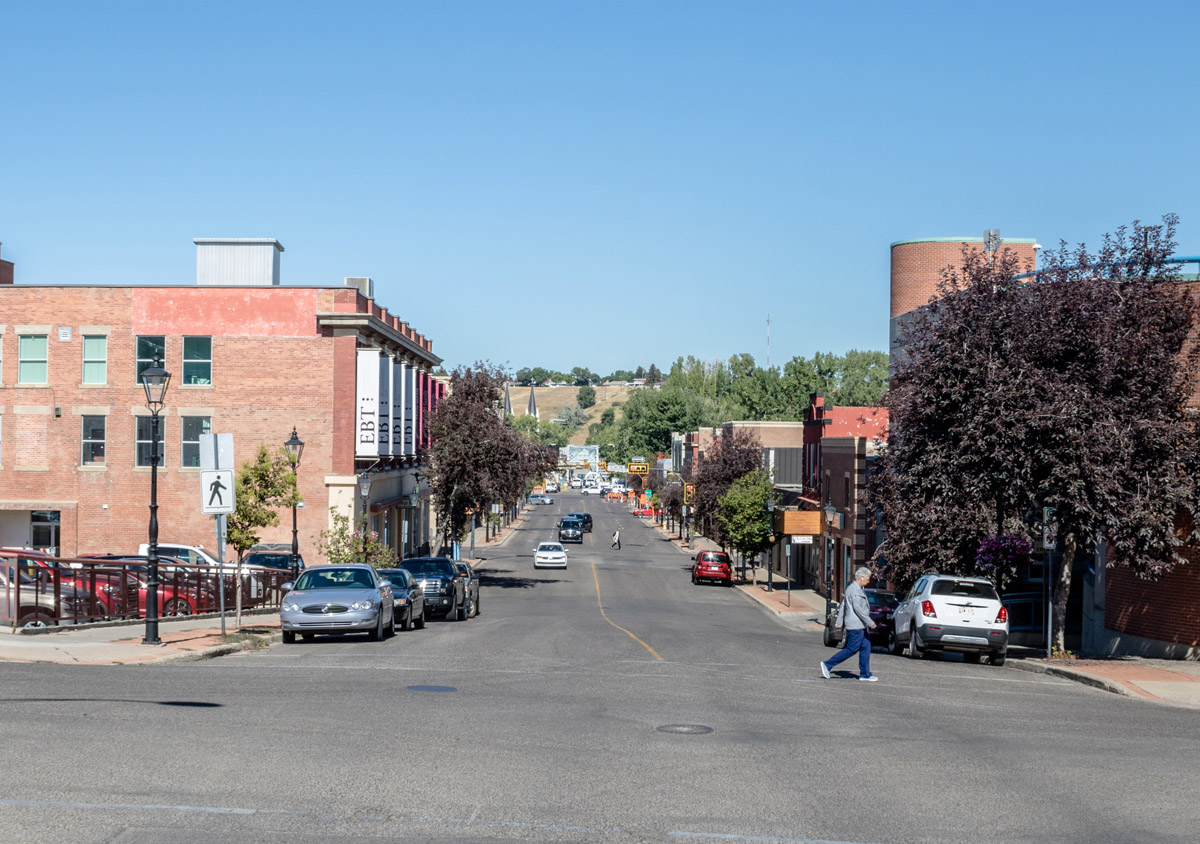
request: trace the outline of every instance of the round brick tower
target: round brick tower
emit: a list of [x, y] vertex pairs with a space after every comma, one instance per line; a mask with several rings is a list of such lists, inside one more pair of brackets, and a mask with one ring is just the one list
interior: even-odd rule
[[[898, 317], [927, 304], [936, 294], [942, 271], [947, 266], [960, 265], [963, 248], [983, 250], [983, 237], [945, 237], [900, 241], [891, 244], [891, 319]], [[1022, 265], [1036, 261], [1036, 239], [1023, 239], [1002, 238], [1000, 249], [1013, 249]]]

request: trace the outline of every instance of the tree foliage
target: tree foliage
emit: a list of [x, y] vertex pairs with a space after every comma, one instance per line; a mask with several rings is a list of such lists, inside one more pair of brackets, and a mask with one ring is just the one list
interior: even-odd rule
[[695, 490], [693, 506], [694, 519], [699, 531], [723, 547], [728, 546], [728, 538], [718, 517], [720, 509], [720, 500], [730, 489], [736, 480], [756, 470], [762, 470], [762, 445], [754, 434], [744, 430], [734, 429], [732, 432], [716, 437], [697, 468], [693, 471]]
[[773, 534], [770, 517], [766, 505], [773, 488], [770, 476], [764, 470], [756, 469], [736, 479], [725, 493], [719, 497], [716, 517], [726, 544], [735, 549], [745, 557], [753, 557], [768, 547]]
[[500, 413], [505, 372], [484, 361], [472, 367], [460, 367], [452, 374], [450, 390], [433, 415], [431, 425], [434, 442], [430, 455], [431, 470], [430, 481], [435, 497], [439, 521], [452, 539], [462, 537], [473, 513], [483, 511], [492, 503], [515, 505], [531, 481], [557, 465], [557, 449], [520, 434]]
[[330, 516], [334, 526], [321, 532], [318, 547], [326, 562], [333, 565], [342, 565], [365, 562], [377, 568], [391, 568], [397, 564], [398, 559], [394, 549], [384, 543], [376, 531], [368, 531], [364, 539], [362, 526], [352, 530], [349, 516], [338, 510], [332, 510]]
[[295, 472], [286, 450], [281, 446], [275, 449], [261, 444], [254, 458], [243, 463], [236, 476], [236, 511], [226, 517], [226, 542], [237, 551], [239, 560], [248, 549], [260, 541], [258, 528], [277, 525], [279, 521], [277, 508], [293, 506], [299, 499], [296, 489]]
[[585, 385], [580, 387], [577, 393], [577, 402], [579, 407], [583, 409], [589, 408], [595, 405], [596, 401], [596, 393], [595, 388], [589, 385]]
[[1156, 577], [1182, 562], [1176, 515], [1196, 505], [1196, 431], [1184, 411], [1196, 373], [1196, 351], [1187, 341], [1196, 315], [1194, 302], [1167, 260], [1174, 250], [1175, 216], [1168, 215], [1161, 226], [1134, 225], [1105, 236], [1098, 252], [1061, 244], [1034, 278], [1017, 278], [1021, 269], [1014, 254], [964, 250], [961, 266], [945, 271], [936, 302], [915, 314], [903, 333], [904, 356], [896, 361], [888, 401], [892, 431], [871, 487], [872, 501], [885, 510], [888, 528], [886, 551], [890, 576], [903, 586], [929, 567], [954, 572], [969, 570], [985, 537], [1032, 531], [1032, 515], [1052, 506], [1057, 513], [1062, 561], [1055, 579], [1055, 639], [1060, 648], [1074, 554], [1094, 552], [1098, 535], [1107, 538], [1109, 564], [1127, 565], [1143, 576]]

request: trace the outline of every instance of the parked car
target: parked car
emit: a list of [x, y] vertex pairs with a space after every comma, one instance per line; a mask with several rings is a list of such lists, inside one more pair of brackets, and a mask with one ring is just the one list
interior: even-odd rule
[[568, 518], [575, 519], [580, 521], [585, 532], [591, 533], [593, 529], [593, 516], [589, 513], [570, 513], [565, 517]]
[[534, 550], [534, 568], [567, 568], [567, 553], [561, 544], [553, 542], [541, 542]]
[[733, 586], [732, 565], [731, 561], [727, 553], [716, 551], [702, 551], [694, 556], [691, 576], [693, 584], [698, 584], [703, 581], [712, 581], [729, 586]]
[[583, 485], [582, 480], [578, 478], [574, 478], [569, 481], [571, 487], [575, 489], [581, 489]]
[[547, 482], [544, 487], [544, 491], [547, 493], [556, 493], [560, 492], [560, 485], [556, 482]]
[[464, 580], [466, 587], [467, 615], [471, 617], [478, 616], [480, 612], [480, 580], [478, 575], [470, 564], [462, 560], [453, 562], [458, 576]]
[[635, 509], [633, 512], [635, 516], [650, 518], [654, 516], [654, 511], [652, 507], [647, 506]]
[[[144, 617], [147, 609], [149, 557], [137, 555], [90, 555], [80, 558], [94, 561], [94, 566], [62, 566], [58, 561], [44, 556], [27, 558], [42, 567], [53, 570], [62, 581], [69, 584], [85, 602], [80, 607], [80, 617], [116, 617], [121, 616]], [[183, 560], [159, 554], [158, 559], [159, 568], [158, 605], [160, 617], [187, 616], [216, 610], [218, 603], [215, 580], [209, 571], [192, 569]]]
[[462, 578], [458, 576], [452, 560], [442, 557], [419, 557], [403, 560], [399, 566], [409, 571], [421, 586], [424, 596], [426, 612], [431, 612], [461, 622], [467, 618], [466, 593], [465, 585]]
[[[284, 571], [291, 571], [291, 543], [261, 543], [251, 547], [242, 558], [243, 565], [250, 566], [257, 566]], [[298, 553], [297, 558], [298, 568], [303, 570], [304, 564], [302, 555]]]
[[84, 618], [79, 612], [81, 595], [73, 586], [63, 583], [59, 585], [57, 601], [52, 582], [34, 577], [18, 569], [11, 587], [8, 578], [8, 568], [0, 566], [0, 598], [3, 602], [3, 614], [17, 627], [46, 627], [61, 623], [72, 623], [77, 617]]
[[583, 526], [581, 520], [570, 518], [564, 518], [559, 522], [558, 535], [559, 542], [572, 542], [583, 543]]
[[[873, 646], [888, 646], [893, 629], [893, 613], [898, 603], [898, 597], [892, 592], [873, 588], [865, 588], [864, 592], [868, 600], [870, 617], [876, 623], [876, 628], [868, 632]], [[841, 631], [840, 637], [835, 638], [834, 622], [837, 616], [838, 602], [832, 602], [829, 615], [826, 616], [823, 640], [826, 646], [841, 648], [845, 643], [845, 632]]]
[[542, 505], [553, 504], [555, 500], [551, 497], [543, 494], [534, 494], [529, 496], [528, 501], [530, 504], [537, 505]]
[[410, 572], [402, 568], [379, 569], [378, 573], [392, 584], [394, 612], [401, 630], [407, 631], [413, 628], [422, 629], [425, 625], [425, 602], [422, 588]]
[[318, 566], [307, 569], [297, 580], [284, 597], [280, 613], [283, 643], [294, 644], [297, 634], [310, 641], [316, 634], [341, 634], [366, 631], [373, 642], [394, 634], [394, 597], [391, 582], [380, 576], [372, 566], [360, 564]]
[[599, 486], [592, 485], [590, 486], [583, 486], [581, 489], [581, 493], [585, 495], [598, 495], [602, 493]]
[[894, 611], [894, 626], [888, 641], [888, 649], [898, 655], [907, 645], [909, 657], [919, 659], [932, 650], [960, 651], [968, 662], [978, 662], [986, 654], [991, 664], [999, 666], [1005, 663], [1009, 631], [1008, 613], [991, 582], [980, 578], [966, 578], [937, 574], [928, 574], [920, 577]]

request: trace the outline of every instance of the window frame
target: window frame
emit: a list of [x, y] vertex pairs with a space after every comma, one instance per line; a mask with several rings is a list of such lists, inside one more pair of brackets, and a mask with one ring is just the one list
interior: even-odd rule
[[165, 366], [166, 358], [166, 335], [136, 335], [135, 340], [135, 385], [142, 386], [141, 376], [144, 370], [154, 364], [154, 357], [146, 358], [140, 357], [140, 348], [142, 341], [148, 341], [159, 340], [161, 349], [160, 365]]
[[[104, 334], [84, 334], [81, 340], [81, 384], [89, 386], [102, 386], [107, 384], [107, 354], [108, 336]], [[102, 358], [88, 357], [87, 346], [89, 340], [100, 340], [104, 346]], [[88, 380], [88, 363], [93, 364], [99, 363], [104, 369], [100, 381]]]
[[[182, 338], [181, 367], [182, 375], [181, 386], [200, 387], [211, 386], [213, 382], [213, 339], [211, 335], [186, 335]], [[189, 341], [197, 341], [204, 340], [208, 341], [207, 358], [197, 358], [189, 359], [188, 354]], [[206, 380], [189, 380], [196, 375], [189, 376], [189, 368], [195, 369], [200, 366], [206, 366], [207, 376]]]
[[[151, 427], [147, 433], [152, 436], [153, 424], [153, 417], [148, 414], [135, 416], [135, 468], [143, 469], [150, 469], [154, 465], [153, 458], [150, 462], [142, 463], [141, 458], [143, 447], [151, 442], [150, 438], [144, 439], [140, 438], [141, 429], [143, 422]], [[165, 417], [159, 416], [159, 437], [157, 441], [161, 448], [161, 453], [157, 462], [159, 468], [165, 467], [166, 461], [165, 443], [166, 437]]]
[[[208, 415], [188, 415], [180, 417], [181, 421], [180, 433], [181, 459], [180, 467], [186, 469], [199, 469], [201, 465], [199, 436], [212, 432], [212, 417]], [[207, 420], [208, 431], [201, 431], [195, 440], [185, 439], [189, 420]], [[187, 463], [187, 458], [189, 446], [194, 446], [196, 456], [194, 465]]]
[[[18, 364], [17, 385], [43, 385], [48, 384], [48, 365], [49, 349], [48, 334], [18, 334]], [[26, 340], [39, 339], [43, 341], [43, 356], [39, 358], [27, 358], [24, 353], [24, 345]], [[38, 364], [42, 365], [42, 380], [38, 381], [24, 379], [23, 370], [26, 364]]]
[[[80, 416], [81, 422], [81, 435], [80, 466], [94, 468], [101, 468], [106, 467], [106, 449], [107, 419], [105, 415], [97, 414], [85, 414]], [[100, 438], [95, 438], [94, 431], [89, 432], [87, 426], [89, 419], [101, 419]], [[89, 461], [87, 457], [89, 444], [93, 444], [100, 443], [100, 457], [98, 461], [94, 459]], [[89, 437], [90, 432], [94, 435]]]

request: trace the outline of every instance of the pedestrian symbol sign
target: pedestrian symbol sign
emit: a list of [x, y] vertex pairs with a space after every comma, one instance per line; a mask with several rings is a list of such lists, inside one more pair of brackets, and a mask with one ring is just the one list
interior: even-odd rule
[[231, 514], [235, 512], [234, 489], [234, 474], [232, 470], [201, 471], [202, 503], [202, 513], [207, 514]]

